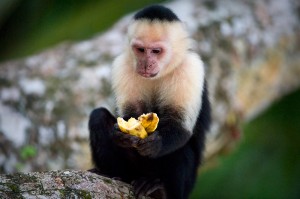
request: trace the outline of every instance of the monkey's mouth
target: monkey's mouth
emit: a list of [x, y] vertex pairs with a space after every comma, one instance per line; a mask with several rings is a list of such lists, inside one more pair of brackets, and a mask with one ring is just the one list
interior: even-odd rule
[[157, 67], [146, 67], [140, 68], [142, 67], [138, 68], [137, 68], [136, 72], [141, 76], [145, 78], [154, 78], [159, 72], [159, 68]]
[[146, 78], [151, 78], [155, 77], [158, 73], [159, 72], [153, 73], [139, 71], [138, 74], [143, 77]]

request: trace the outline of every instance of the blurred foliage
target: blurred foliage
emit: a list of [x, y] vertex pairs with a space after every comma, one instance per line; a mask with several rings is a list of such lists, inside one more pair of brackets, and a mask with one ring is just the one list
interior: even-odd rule
[[24, 171], [24, 167], [25, 169], [28, 161], [32, 161], [35, 156], [37, 156], [38, 151], [36, 147], [32, 145], [27, 145], [23, 147], [19, 150], [19, 155], [21, 158], [21, 160], [17, 162], [15, 166], [16, 170], [20, 172]]
[[35, 157], [37, 154], [37, 150], [35, 146], [29, 145], [27, 145], [23, 147], [20, 152], [20, 155], [23, 160], [25, 160]]
[[117, 0], [88, 0], [84, 1], [76, 0], [33, 0], [29, 1], [13, 0], [0, 0], [0, 41], [1, 45], [0, 52], [0, 60], [10, 59], [30, 55], [50, 46], [66, 40], [80, 40], [88, 38], [108, 28], [120, 18], [125, 15], [149, 4], [162, 2], [162, 0], [125, 0], [121, 1]]
[[245, 135], [240, 145], [233, 153], [228, 156], [220, 157], [217, 167], [203, 171], [200, 175], [193, 194], [192, 198], [216, 198], [220, 199], [225, 198], [235, 199], [244, 198], [284, 198], [295, 199], [300, 197], [300, 150], [299, 146], [300, 140], [300, 89], [276, 103], [264, 113], [245, 125], [244, 128]]

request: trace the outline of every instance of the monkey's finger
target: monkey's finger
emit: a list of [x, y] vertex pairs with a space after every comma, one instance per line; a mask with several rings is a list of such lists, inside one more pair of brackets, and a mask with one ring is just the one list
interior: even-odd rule
[[129, 139], [129, 135], [121, 132], [122, 131], [117, 131], [117, 130], [113, 132], [113, 139], [116, 140], [122, 140]]
[[125, 134], [121, 132], [116, 131], [114, 134], [113, 139], [114, 143], [115, 143], [120, 146], [125, 147], [131, 147], [132, 145], [132, 136], [131, 136], [127, 134]]
[[143, 190], [145, 185], [146, 185], [147, 181], [143, 181], [139, 184], [138, 185], [135, 191], [135, 196], [139, 199], [143, 198], [144, 194], [145, 191]]
[[142, 144], [138, 143], [137, 146], [137, 150], [141, 152], [144, 151], [152, 150], [150, 149], [153, 148], [153, 143], [149, 142], [148, 143], [144, 143]]
[[128, 138], [130, 142], [133, 147], [136, 147], [138, 142], [138, 141], [141, 139], [137, 137], [132, 135], [128, 135]]
[[145, 193], [143, 193], [143, 195], [148, 196], [155, 191], [159, 189], [162, 189], [163, 187], [162, 183], [161, 183], [160, 179], [156, 179], [152, 181], [145, 185]]
[[151, 134], [151, 135], [143, 139], [139, 139], [137, 143], [138, 148], [140, 146], [142, 146], [148, 143], [155, 143], [158, 137], [154, 135]]
[[145, 150], [150, 149], [157, 146], [159, 144], [160, 140], [161, 139], [155, 139], [159, 137], [156, 136], [154, 137], [149, 137], [148, 139], [148, 137], [144, 139], [141, 139], [137, 141], [137, 148], [141, 150]]
[[135, 180], [133, 183], [134, 191], [134, 195], [138, 198], [142, 197], [141, 196], [140, 193], [143, 188], [143, 187], [146, 183], [146, 179], [142, 178], [143, 179]]
[[137, 148], [138, 149], [138, 153], [142, 156], [147, 156], [145, 157], [153, 158], [157, 156], [158, 152], [158, 150], [154, 147], [149, 147], [141, 149]]
[[127, 148], [134, 147], [135, 149], [136, 145], [137, 141], [138, 143], [139, 138], [136, 137], [119, 131], [115, 131], [113, 137], [114, 144], [115, 143], [119, 146]]
[[142, 182], [138, 184], [139, 186], [136, 190], [136, 194], [137, 198], [142, 198], [143, 196], [147, 196], [160, 188], [161, 188], [161, 183], [159, 179], [145, 179], [141, 181]]

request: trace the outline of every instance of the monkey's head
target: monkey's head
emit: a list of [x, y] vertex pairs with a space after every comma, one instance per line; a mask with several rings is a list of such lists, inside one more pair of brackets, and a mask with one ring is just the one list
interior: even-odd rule
[[146, 8], [138, 12], [134, 17], [133, 23], [129, 27], [128, 31], [129, 43], [129, 50], [131, 58], [133, 58], [134, 62], [133, 66], [136, 73], [145, 78], [158, 78], [170, 73], [180, 64], [184, 61], [183, 59], [189, 47], [189, 37], [182, 23], [174, 13], [169, 9], [162, 6], [155, 5]]

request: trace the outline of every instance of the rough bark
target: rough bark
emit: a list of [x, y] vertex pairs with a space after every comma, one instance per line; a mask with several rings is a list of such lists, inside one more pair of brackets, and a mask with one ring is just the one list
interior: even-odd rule
[[26, 199], [41, 198], [49, 198], [53, 199], [60, 198], [73, 198], [92, 199], [90, 198], [107, 199], [111, 198], [118, 199], [126, 199], [135, 198], [131, 190], [131, 186], [123, 182], [100, 176], [90, 172], [86, 171], [65, 170], [63, 171], [33, 172], [31, 173], [19, 173], [3, 175], [0, 175], [0, 195], [2, 199], [15, 198], [22, 198]]

